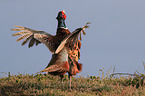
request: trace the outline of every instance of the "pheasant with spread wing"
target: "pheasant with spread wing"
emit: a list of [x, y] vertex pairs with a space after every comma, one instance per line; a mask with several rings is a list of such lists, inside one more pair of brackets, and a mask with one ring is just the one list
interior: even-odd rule
[[47, 72], [51, 74], [52, 75], [58, 75], [62, 78], [60, 79], [63, 80], [63, 75], [67, 72], [68, 72], [70, 81], [70, 89], [71, 87], [71, 77], [72, 75], [76, 75], [80, 71], [82, 70], [82, 64], [78, 63], [78, 59], [80, 58], [80, 53], [81, 41], [80, 43], [81, 37], [81, 32], [85, 35], [84, 29], [89, 27], [90, 26], [86, 25], [90, 23], [87, 23], [84, 27], [78, 28], [74, 31], [71, 33], [66, 26], [65, 22], [66, 16], [64, 11], [60, 11], [58, 14], [58, 16], [56, 18], [58, 22], [57, 31], [55, 36], [43, 31], [33, 30], [32, 29], [20, 26], [15, 26], [19, 28], [17, 28], [11, 29], [14, 31], [21, 31], [12, 35], [15, 36], [22, 35], [16, 40], [19, 41], [25, 39], [22, 43], [22, 45], [24, 45], [29, 41], [28, 47], [30, 48], [31, 47], [35, 44], [36, 44], [36, 46], [41, 43], [45, 44], [52, 54], [52, 57], [49, 63], [45, 69], [39, 72]]

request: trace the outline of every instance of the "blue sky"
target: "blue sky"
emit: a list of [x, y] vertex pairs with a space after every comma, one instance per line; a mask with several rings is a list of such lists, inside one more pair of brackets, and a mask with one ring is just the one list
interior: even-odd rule
[[[77, 28], [83, 26], [87, 22], [91, 22], [90, 28], [85, 30], [87, 35], [83, 37], [81, 53], [81, 59], [80, 61], [83, 65], [83, 71], [78, 75], [85, 76], [90, 75], [99, 76], [99, 69], [105, 68], [105, 72], [111, 68], [115, 65], [115, 72], [126, 72], [133, 73], [137, 70], [140, 72], [144, 73], [142, 61], [145, 61], [145, 0], [75, 0], [71, 1], [67, 0], [28, 0], [23, 1], [19, 0], [1, 0], [0, 3], [0, 42], [0, 72], [7, 72], [11, 72], [11, 74], [19, 74], [17, 73], [27, 74], [25, 73], [31, 74], [35, 73], [45, 68], [49, 62], [51, 54], [45, 45], [41, 44], [28, 49], [28, 45], [22, 46], [21, 45], [22, 42], [16, 42], [17, 37], [12, 37], [12, 34], [16, 32], [9, 30], [15, 27], [12, 25], [19, 25], [34, 29], [39, 30], [45, 31], [51, 34], [55, 35], [56, 31], [57, 25], [56, 17], [58, 12], [62, 10], [66, 10], [67, 19], [66, 20], [66, 24], [71, 32]], [[5, 75], [2, 73], [0, 73], [0, 75]]]

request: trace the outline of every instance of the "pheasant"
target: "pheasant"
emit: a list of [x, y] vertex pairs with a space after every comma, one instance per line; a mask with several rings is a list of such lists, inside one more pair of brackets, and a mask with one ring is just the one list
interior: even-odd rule
[[15, 26], [19, 28], [15, 28], [10, 30], [17, 31], [21, 31], [12, 35], [13, 36], [23, 35], [17, 39], [17, 41], [21, 41], [22, 39], [27, 38], [22, 42], [22, 46], [26, 44], [29, 40], [28, 48], [32, 47], [35, 43], [36, 45], [36, 46], [41, 43], [45, 44], [52, 54], [52, 57], [49, 63], [45, 69], [39, 72], [47, 72], [52, 75], [59, 75], [61, 78], [62, 84], [63, 82], [63, 75], [67, 72], [68, 72], [68, 76], [70, 81], [69, 86], [71, 89], [71, 77], [72, 75], [76, 75], [80, 71], [82, 70], [82, 64], [78, 63], [78, 59], [80, 58], [80, 53], [81, 41], [80, 43], [81, 38], [81, 34], [82, 32], [85, 36], [86, 33], [83, 31], [90, 26], [87, 25], [90, 23], [88, 23], [84, 26], [80, 28], [74, 29], [76, 30], [71, 33], [66, 26], [65, 21], [66, 17], [65, 12], [64, 10], [59, 12], [56, 18], [58, 22], [57, 31], [55, 36], [43, 31], [34, 30], [29, 28], [15, 25]]

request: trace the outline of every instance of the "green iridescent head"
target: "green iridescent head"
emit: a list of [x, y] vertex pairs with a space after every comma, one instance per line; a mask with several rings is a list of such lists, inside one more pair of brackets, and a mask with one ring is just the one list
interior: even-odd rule
[[62, 28], [67, 29], [66, 25], [65, 24], [66, 14], [65, 16], [65, 11], [63, 10], [64, 11], [60, 11], [57, 16], [56, 18], [58, 22], [58, 28]]

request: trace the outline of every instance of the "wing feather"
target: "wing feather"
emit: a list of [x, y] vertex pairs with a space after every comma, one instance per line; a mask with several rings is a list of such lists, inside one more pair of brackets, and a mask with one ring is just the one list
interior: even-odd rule
[[22, 46], [26, 44], [32, 37], [32, 35], [28, 37], [22, 42]]
[[[16, 36], [29, 33], [30, 32], [19, 32], [14, 34], [11, 36]], [[19, 31], [19, 30], [18, 29], [18, 31]]]
[[17, 41], [21, 41], [23, 39], [31, 35], [32, 34], [27, 34], [23, 35], [17, 39]]
[[48, 40], [43, 40], [50, 37], [51, 35], [52, 37], [52, 35], [48, 33], [43, 31], [39, 31], [35, 30], [25, 27], [15, 25], [15, 27], [19, 27], [18, 28], [14, 28], [10, 30], [16, 31], [20, 31], [21, 32], [15, 33], [11, 36], [14, 36], [23, 35], [17, 39], [17, 41], [21, 41], [22, 39], [26, 38], [22, 43], [22, 45], [25, 45], [30, 39], [29, 45], [28, 43], [28, 47], [32, 47], [36, 42], [36, 46], [41, 43], [44, 43], [46, 46], [48, 44]]
[[[69, 35], [63, 39], [63, 40], [58, 47], [55, 52], [56, 54], [60, 52], [67, 42], [71, 41], [72, 40], [74, 41], [72, 42], [77, 42], [78, 41], [78, 37], [81, 33], [81, 31], [84, 35], [87, 33], [84, 32], [85, 28], [89, 28], [88, 24], [91, 24], [89, 23], [90, 22], [86, 23], [86, 25], [80, 28], [78, 28]], [[80, 38], [81, 40], [81, 37]]]
[[41, 43], [40, 41], [36, 40], [36, 46]]
[[33, 46], [35, 44], [36, 40], [37, 39], [32, 38], [29, 43], [29, 47], [28, 45], [29, 48]]

